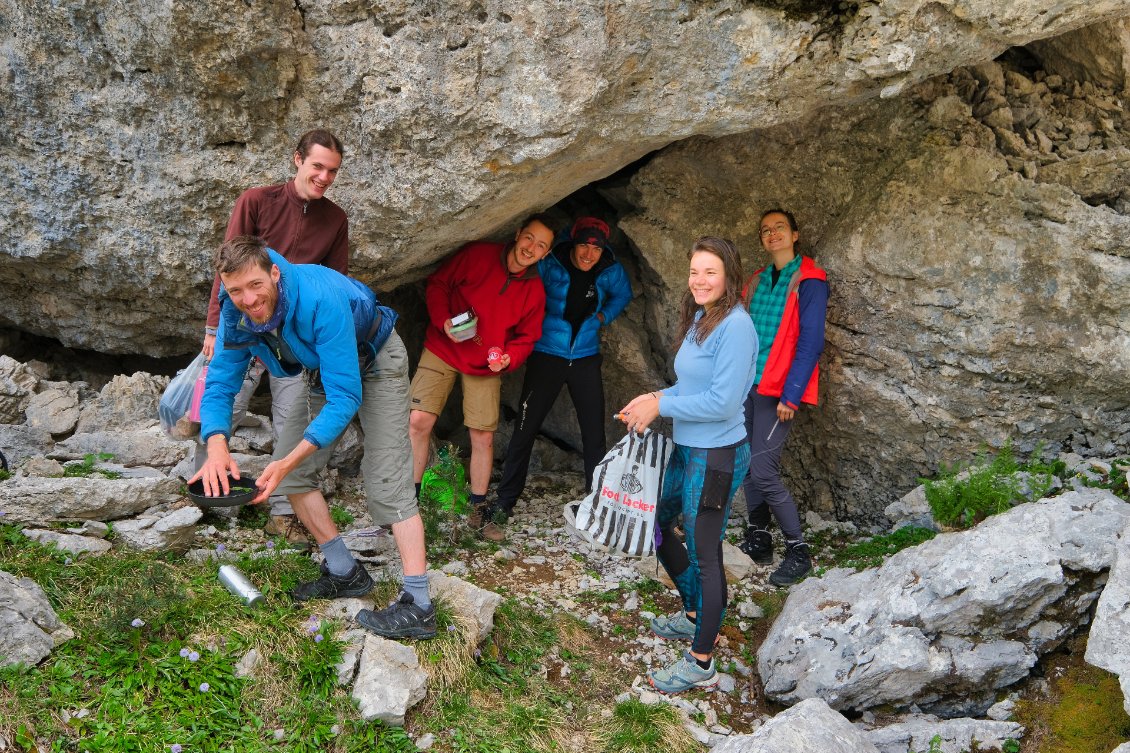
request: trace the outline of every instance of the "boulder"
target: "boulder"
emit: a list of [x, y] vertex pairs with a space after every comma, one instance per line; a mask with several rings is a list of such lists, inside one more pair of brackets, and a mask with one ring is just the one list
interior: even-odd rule
[[366, 634], [360, 664], [352, 690], [352, 698], [358, 705], [362, 718], [367, 721], [378, 720], [393, 726], [403, 726], [405, 715], [410, 708], [421, 701], [426, 695], [427, 673], [420, 667], [416, 652], [409, 646], [370, 634]]
[[814, 698], [802, 701], [772, 718], [750, 735], [739, 735], [728, 738], [711, 749], [716, 753], [828, 753], [833, 750], [854, 753], [879, 753], [878, 749], [868, 739], [865, 733], [854, 726], [822, 700]]
[[169, 381], [168, 377], [154, 376], [144, 372], [137, 372], [130, 376], [116, 375], [102, 388], [97, 397], [83, 404], [76, 428], [77, 433], [90, 433], [117, 430], [135, 430], [158, 425], [158, 406], [161, 396]]
[[995, 691], [1024, 678], [1039, 656], [1051, 650], [1086, 621], [1114, 558], [1118, 535], [1130, 520], [1130, 505], [1103, 489], [1090, 489], [1022, 505], [987, 519], [973, 530], [939, 535], [930, 541], [892, 556], [881, 567], [856, 573], [840, 568], [796, 585], [758, 653], [758, 667], [767, 696], [784, 704], [820, 696], [834, 708], [862, 710], [883, 705], [905, 708], [915, 705], [944, 717], [979, 716], [994, 702]]
[[18, 577], [0, 570], [0, 667], [18, 663], [35, 665], [46, 657], [54, 647], [74, 637], [74, 633], [70, 627], [60, 621], [39, 585], [30, 579]]
[[477, 627], [477, 642], [480, 643], [486, 639], [493, 627], [494, 611], [502, 601], [502, 597], [497, 593], [481, 588], [459, 578], [447, 575], [439, 571], [429, 569], [427, 573], [432, 598], [444, 600], [456, 615]]
[[54, 445], [54, 441], [49, 433], [41, 429], [35, 429], [25, 425], [16, 425], [0, 423], [0, 447], [7, 459], [10, 466], [13, 471], [22, 467], [27, 460], [38, 457], [50, 452]]
[[932, 741], [936, 736], [942, 738], [937, 753], [965, 753], [975, 747], [979, 751], [1001, 750], [1008, 739], [1020, 740], [1025, 731], [1023, 726], [1014, 722], [964, 718], [941, 720], [931, 715], [912, 715], [899, 722], [865, 731], [867, 738], [882, 753], [906, 753], [910, 751], [932, 751]]
[[167, 468], [174, 466], [186, 457], [191, 450], [191, 442], [171, 439], [156, 425], [146, 429], [103, 431], [75, 434], [56, 444], [49, 456], [60, 460], [79, 460], [90, 454], [110, 454], [114, 462], [127, 466], [149, 466]]
[[162, 478], [130, 479], [110, 479], [94, 477], [40, 478], [16, 477], [2, 483], [3, 495], [3, 508], [9, 521], [29, 523], [57, 520], [115, 520], [136, 514], [157, 504], [175, 501], [180, 498], [181, 483], [178, 479]]
[[76, 555], [84, 553], [102, 554], [111, 550], [111, 543], [102, 538], [93, 537], [42, 529], [22, 529], [23, 535], [40, 543], [53, 545], [60, 550]]
[[1086, 662], [1118, 675], [1122, 691], [1124, 708], [1130, 714], [1130, 527], [1121, 532], [1118, 540], [1115, 561], [1110, 571], [1108, 581], [1098, 602], [1093, 623], [1090, 630], [1085, 657]]
[[45, 431], [55, 436], [68, 434], [74, 430], [79, 417], [79, 400], [77, 391], [70, 389], [46, 389], [30, 397], [24, 408], [28, 427]]
[[32, 394], [36, 392], [41, 377], [24, 364], [6, 355], [0, 355], [0, 424], [20, 424], [24, 422], [23, 411]]
[[114, 526], [115, 541], [128, 548], [138, 550], [184, 552], [192, 545], [196, 533], [195, 525], [203, 515], [202, 509], [190, 505], [167, 512], [141, 515], [136, 518], [118, 521]]

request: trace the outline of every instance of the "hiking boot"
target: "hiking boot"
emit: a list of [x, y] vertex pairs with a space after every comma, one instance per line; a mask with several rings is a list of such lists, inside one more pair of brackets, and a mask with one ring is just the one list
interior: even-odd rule
[[506, 509], [494, 504], [484, 511], [483, 516], [484, 523], [479, 532], [481, 537], [495, 543], [499, 543], [503, 541], [506, 535], [504, 525], [509, 517]]
[[468, 525], [472, 530], [477, 531], [481, 530], [486, 522], [490, 519], [488, 515], [489, 505], [485, 502], [478, 505], [472, 505], [471, 509], [468, 515]]
[[739, 545], [739, 549], [750, 557], [756, 564], [773, 564], [773, 548], [771, 535], [767, 530], [748, 527], [745, 532], [744, 540]]
[[649, 673], [648, 678], [651, 685], [657, 690], [666, 694], [678, 693], [693, 689], [706, 689], [713, 688], [718, 681], [715, 665], [712, 658], [708, 669], [702, 669], [697, 663], [694, 657], [688, 652], [684, 652], [682, 657], [670, 666]]
[[385, 609], [378, 611], [363, 609], [358, 612], [355, 619], [364, 628], [380, 636], [392, 639], [409, 638], [427, 639], [436, 636], [436, 615], [434, 604], [430, 604], [426, 609], [417, 606], [411, 594], [403, 591], [397, 600]]
[[320, 565], [322, 574], [317, 580], [300, 584], [291, 591], [292, 599], [300, 602], [312, 599], [325, 599], [349, 597], [360, 597], [372, 590], [374, 583], [368, 572], [360, 563], [356, 563], [352, 571], [346, 575], [342, 576], [332, 575], [324, 562]]
[[312, 540], [308, 532], [296, 515], [271, 515], [269, 521], [264, 527], [264, 533], [270, 536], [275, 536], [284, 538], [289, 546], [300, 549], [306, 549], [310, 547]]
[[786, 542], [786, 555], [780, 566], [769, 576], [769, 582], [774, 585], [782, 587], [792, 585], [800, 580], [811, 571], [812, 567], [808, 545], [803, 542]]
[[655, 634], [662, 638], [670, 640], [694, 640], [697, 625], [689, 620], [685, 612], [680, 610], [676, 613], [669, 615], [655, 617], [650, 620], [650, 627]]

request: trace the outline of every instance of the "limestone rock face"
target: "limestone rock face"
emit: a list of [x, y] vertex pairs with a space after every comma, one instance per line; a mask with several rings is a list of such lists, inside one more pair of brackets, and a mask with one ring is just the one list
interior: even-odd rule
[[988, 519], [971, 531], [945, 534], [895, 555], [878, 568], [857, 572], [838, 568], [793, 587], [784, 608], [758, 652], [758, 670], [768, 697], [786, 703], [819, 696], [834, 708], [862, 710], [886, 704], [906, 708], [914, 705], [944, 717], [979, 716], [995, 701], [994, 691], [1024, 678], [1039, 656], [1055, 648], [1087, 619], [1115, 557], [1118, 537], [1130, 520], [1130, 505], [1106, 491], [1090, 489], [1023, 505]]
[[689, 140], [660, 153], [631, 179], [634, 211], [618, 223], [656, 274], [641, 305], [659, 332], [673, 331], [676, 299], [685, 287], [685, 253], [697, 235], [732, 237], [743, 252], [747, 273], [767, 262], [756, 234], [761, 210], [790, 206], [799, 217], [801, 249], [828, 270], [830, 295], [819, 407], [802, 407], [783, 458], [789, 481], [801, 505], [827, 515], [881, 520], [880, 510], [944, 463], [966, 456], [981, 443], [997, 447], [1010, 437], [1021, 452], [1041, 441], [1049, 448], [1111, 455], [1130, 441], [1130, 314], [1124, 303], [1130, 284], [1130, 192], [1125, 193], [1130, 133], [1120, 99], [1113, 92], [1040, 72], [1024, 72], [1006, 61], [962, 69], [913, 88], [899, 99], [825, 111], [809, 121], [719, 140]]
[[75, 477], [55, 478], [17, 477], [4, 482], [2, 489], [6, 521], [34, 523], [44, 521], [76, 519], [114, 520], [136, 514], [158, 504], [175, 502], [180, 496], [181, 480], [173, 478], [116, 479]]
[[1127, 610], [1130, 606], [1130, 527], [1120, 534], [1115, 563], [1111, 569], [1108, 582], [1097, 604], [1094, 621], [1089, 635], [1085, 658], [1088, 663], [1118, 674], [1122, 689], [1124, 706], [1130, 714], [1130, 614]]
[[220, 239], [234, 200], [244, 187], [286, 179], [296, 136], [323, 123], [344, 138], [347, 162], [330, 196], [349, 212], [356, 273], [384, 290], [415, 279], [463, 240], [499, 232], [531, 208], [541, 208], [673, 141], [697, 135], [720, 136], [802, 119], [818, 108], [877, 95], [893, 96], [909, 85], [961, 65], [993, 58], [1008, 47], [1126, 15], [1123, 0], [970, 0], [955, 7], [929, 0], [852, 4], [838, 14], [823, 2], [710, 4], [543, 2], [507, 6], [470, 0], [437, 4], [397, 1], [375, 5], [336, 0], [274, 4], [243, 14], [213, 2], [122, 7], [111, 0], [95, 0], [80, 7], [31, 5], [2, 0], [4, 63], [0, 107], [13, 127], [0, 149], [10, 162], [51, 167], [19, 172], [0, 191], [4, 204], [27, 208], [7, 216], [0, 232], [0, 321], [75, 346], [112, 353], [181, 354], [199, 346], [209, 275], [207, 255]]

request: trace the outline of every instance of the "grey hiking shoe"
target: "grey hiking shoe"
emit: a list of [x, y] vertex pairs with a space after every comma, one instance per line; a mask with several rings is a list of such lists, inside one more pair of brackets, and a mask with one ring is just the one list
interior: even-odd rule
[[430, 604], [426, 609], [417, 606], [411, 594], [403, 591], [397, 600], [385, 609], [378, 611], [363, 609], [358, 612], [355, 619], [363, 627], [380, 636], [393, 639], [408, 638], [428, 639], [436, 636], [436, 615], [434, 604]]
[[746, 554], [757, 564], [773, 564], [773, 548], [771, 534], [767, 530], [748, 527], [745, 533], [744, 539], [738, 548]]
[[373, 580], [366, 570], [360, 563], [356, 563], [352, 571], [344, 576], [332, 575], [324, 561], [321, 565], [322, 575], [317, 580], [300, 584], [291, 591], [291, 596], [293, 600], [300, 602], [312, 599], [327, 599], [347, 597], [358, 597], [367, 594], [373, 587]]
[[650, 626], [653, 632], [660, 637], [671, 640], [693, 640], [696, 632], [696, 624], [690, 621], [685, 612], [681, 610], [670, 615], [661, 615], [650, 620]]
[[715, 665], [712, 658], [708, 669], [702, 669], [689, 652], [685, 652], [681, 658], [668, 667], [650, 672], [648, 678], [651, 685], [662, 693], [669, 694], [679, 693], [692, 689], [709, 689], [714, 687], [718, 681]]
[[781, 587], [788, 586], [799, 581], [811, 571], [812, 567], [808, 545], [803, 542], [788, 542], [786, 546], [786, 555], [780, 566], [768, 577], [771, 584]]

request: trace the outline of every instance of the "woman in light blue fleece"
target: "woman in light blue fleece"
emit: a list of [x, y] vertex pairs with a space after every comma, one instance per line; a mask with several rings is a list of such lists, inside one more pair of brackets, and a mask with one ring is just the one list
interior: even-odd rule
[[[657, 556], [677, 587], [684, 603], [681, 612], [651, 620], [652, 631], [663, 638], [691, 640], [691, 649], [669, 667], [649, 672], [649, 680], [655, 688], [668, 694], [716, 684], [717, 680], [712, 654], [728, 597], [722, 559], [722, 542], [732, 499], [749, 464], [749, 450], [742, 406], [754, 379], [758, 349], [756, 331], [741, 301], [742, 270], [739, 254], [731, 241], [707, 236], [696, 241], [691, 250], [688, 289], [682, 300], [675, 361], [676, 383], [667, 389], [638, 396], [619, 412], [630, 430], [643, 431], [657, 416], [672, 417], [676, 448], [666, 472], [656, 517], [662, 537]], [[686, 544], [681, 543], [673, 530], [681, 514]]]

